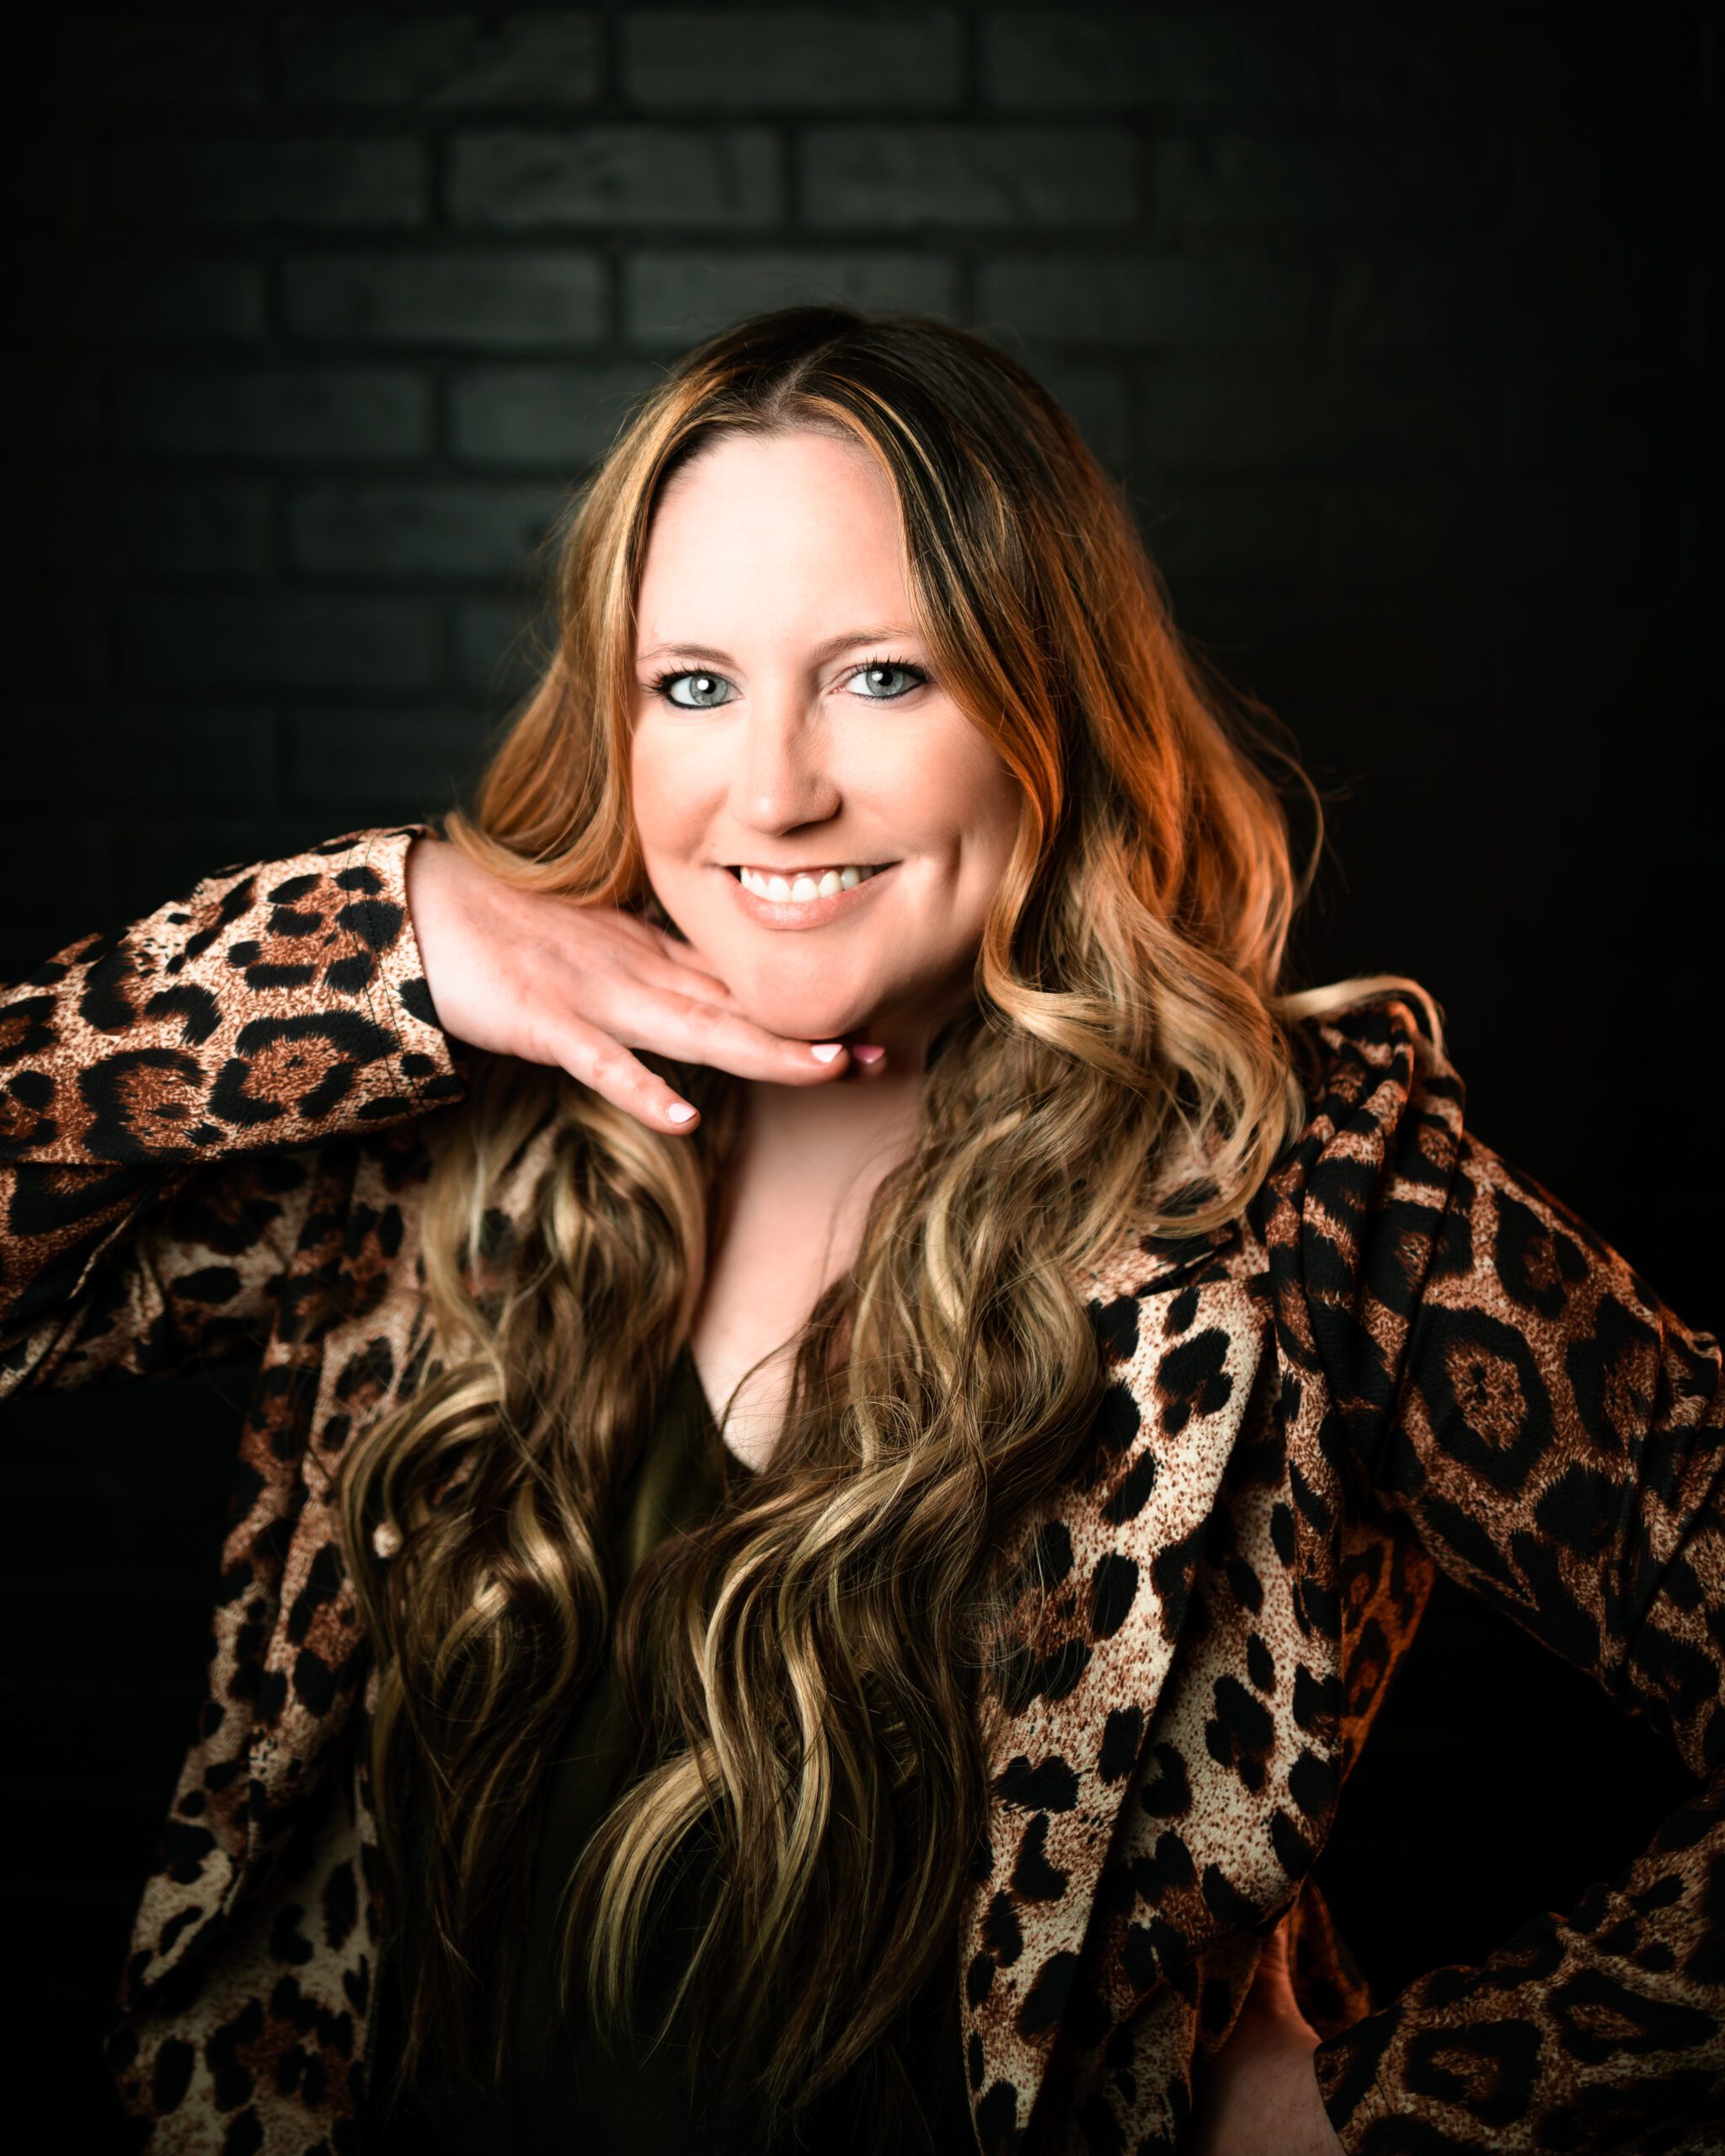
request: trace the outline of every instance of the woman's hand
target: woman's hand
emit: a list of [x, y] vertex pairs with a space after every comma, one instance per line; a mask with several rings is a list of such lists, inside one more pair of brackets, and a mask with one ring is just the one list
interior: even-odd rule
[[1338, 2156], [1343, 2146], [1330, 2124], [1321, 2098], [1311, 2057], [1322, 2039], [1302, 2013], [1292, 1990], [1285, 1918], [1267, 1945], [1233, 2031], [1202, 2071], [1190, 2145], [1194, 2156]]
[[690, 1130], [697, 1112], [629, 1051], [639, 1048], [757, 1080], [790, 1085], [826, 1081], [852, 1065], [843, 1045], [783, 1039], [741, 1017], [729, 988], [685, 946], [627, 912], [519, 889], [483, 869], [449, 842], [420, 838], [410, 844], [405, 866], [409, 915], [441, 1025], [453, 1038], [478, 1048], [562, 1069], [653, 1129]]

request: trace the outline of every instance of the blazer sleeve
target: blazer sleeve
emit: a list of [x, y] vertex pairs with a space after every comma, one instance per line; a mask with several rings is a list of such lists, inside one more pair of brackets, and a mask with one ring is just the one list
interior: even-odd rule
[[1619, 2151], [1698, 2147], [1701, 2121], [1725, 2119], [1725, 1394], [1718, 1339], [1683, 1324], [1630, 1265], [1526, 1175], [1519, 1174], [1463, 1128], [1461, 1086], [1410, 1006], [1398, 1004], [1341, 1029], [1331, 1094], [1314, 1140], [1271, 1206], [1272, 1275], [1286, 1348], [1329, 1391], [1332, 1438], [1367, 1476], [1373, 1500], [1405, 1517], [1440, 1566], [1595, 1680], [1625, 1711], [1645, 1717], [1673, 1744], [1701, 1785], [1636, 1860], [1567, 1913], [1540, 1914], [1477, 1967], [1440, 1967], [1318, 2048], [1316, 2068], [1329, 2116], [1349, 2156], [1392, 2149]]
[[429, 996], [406, 904], [407, 851], [430, 825], [360, 830], [281, 861], [225, 868], [120, 931], [84, 938], [0, 994], [0, 1393], [176, 1369], [196, 1357], [234, 1352], [267, 1327], [274, 1294], [313, 1205], [319, 1149], [405, 1121], [462, 1097], [465, 1077]]

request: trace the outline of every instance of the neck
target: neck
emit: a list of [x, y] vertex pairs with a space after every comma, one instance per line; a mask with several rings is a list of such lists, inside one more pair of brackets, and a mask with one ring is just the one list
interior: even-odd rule
[[870, 1068], [852, 1062], [839, 1078], [809, 1087], [751, 1081], [747, 1084], [746, 1142], [757, 1164], [768, 1156], [795, 1166], [797, 1171], [830, 1181], [852, 1172], [862, 1160], [884, 1156], [889, 1166], [910, 1149], [925, 1081], [927, 1056], [940, 1031], [969, 999], [967, 992], [930, 1016], [926, 1011], [913, 1020], [883, 1018], [844, 1037], [852, 1047], [861, 1041], [884, 1048], [885, 1059]]
[[757, 1082], [748, 1084], [745, 1145], [752, 1166], [772, 1164], [803, 1180], [829, 1184], [853, 1177], [866, 1160], [883, 1159], [883, 1171], [910, 1150], [924, 1079], [921, 1068], [896, 1069], [889, 1053], [887, 1062], [871, 1073], [855, 1066], [839, 1078], [809, 1088]]

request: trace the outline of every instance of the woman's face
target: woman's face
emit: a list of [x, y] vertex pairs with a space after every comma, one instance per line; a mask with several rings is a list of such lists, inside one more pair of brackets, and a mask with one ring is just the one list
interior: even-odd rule
[[879, 1040], [903, 1070], [969, 994], [981, 929], [1014, 845], [1020, 789], [995, 750], [932, 674], [902, 571], [900, 523], [890, 486], [867, 450], [819, 433], [724, 436], [680, 471], [665, 492], [650, 531], [639, 596], [632, 776], [635, 817], [649, 883], [668, 915], [756, 1022], [790, 1038]]

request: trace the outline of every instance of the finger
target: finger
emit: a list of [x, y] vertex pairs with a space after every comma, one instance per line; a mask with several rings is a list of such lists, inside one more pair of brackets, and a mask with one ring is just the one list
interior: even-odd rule
[[699, 1113], [662, 1079], [639, 1061], [622, 1043], [602, 1029], [578, 1020], [569, 1020], [557, 1039], [554, 1053], [547, 1058], [589, 1088], [654, 1130], [678, 1133], [694, 1129]]
[[686, 941], [644, 921], [641, 926], [651, 938], [660, 953], [688, 969], [723, 985], [723, 978], [707, 959]]
[[657, 942], [623, 944], [613, 943], [606, 950], [606, 969], [619, 992], [626, 994], [636, 983], [696, 1001], [727, 1005], [734, 1001], [728, 982], [687, 963], [674, 951], [665, 950]]
[[621, 914], [597, 912], [578, 924], [570, 940], [553, 947], [563, 978], [552, 990], [553, 1003], [572, 1006], [605, 1024], [616, 1011], [628, 1009], [630, 995], [642, 986], [697, 1001], [727, 1002], [732, 999], [729, 985], [717, 977], [686, 963], [680, 951], [653, 931]]
[[[722, 983], [722, 978], [690, 943], [625, 909], [616, 909], [611, 915], [624, 930], [633, 942], [639, 947], [713, 982]], [[602, 915], [603, 910], [592, 909], [595, 915]]]
[[[849, 1055], [842, 1042], [813, 1043], [777, 1036], [731, 1010], [702, 998], [682, 996], [642, 985], [622, 1002], [615, 1015], [617, 1036], [626, 1045], [723, 1070], [740, 1077], [788, 1084], [815, 1084], [849, 1069]], [[609, 1022], [611, 1013], [599, 1013]]]
[[692, 947], [627, 912], [617, 910], [585, 909], [584, 927], [596, 931], [609, 963], [679, 993], [726, 1002], [733, 998], [729, 985]]

